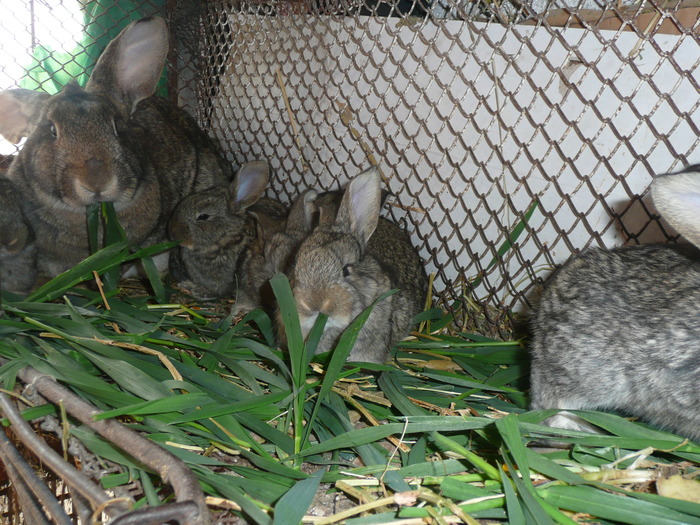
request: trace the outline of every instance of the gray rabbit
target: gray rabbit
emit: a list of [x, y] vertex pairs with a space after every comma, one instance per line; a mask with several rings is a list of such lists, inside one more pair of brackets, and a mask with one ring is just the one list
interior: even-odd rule
[[182, 241], [170, 261], [171, 277], [199, 299], [209, 299], [234, 296], [245, 287], [244, 274], [250, 266], [249, 258], [259, 257], [263, 240], [258, 238], [261, 234], [271, 235], [284, 228], [288, 211], [286, 207], [277, 201], [261, 197], [269, 182], [269, 168], [265, 161], [256, 161], [243, 165], [229, 187], [217, 186], [186, 197], [177, 207], [169, 223], [169, 238]]
[[398, 288], [397, 293], [377, 304], [364, 326], [350, 355], [349, 360], [381, 363], [389, 359], [391, 347], [409, 333], [413, 317], [421, 311], [427, 290], [427, 279], [423, 265], [407, 234], [395, 224], [379, 216], [382, 200], [379, 172], [375, 167], [354, 178], [346, 188], [334, 222], [320, 220], [318, 225], [299, 247], [293, 266], [292, 288], [305, 338], [321, 312], [329, 316], [316, 353], [332, 350], [343, 330], [367, 307], [383, 293]]
[[0, 178], [0, 289], [6, 290], [20, 294], [25, 294], [29, 292], [35, 283], [36, 275], [36, 247], [34, 243], [33, 233], [22, 213], [20, 206], [20, 199], [12, 183], [8, 179]]
[[21, 196], [23, 212], [34, 231], [40, 274], [50, 277], [70, 268], [89, 254], [85, 205], [113, 201], [119, 219], [132, 243], [145, 245], [166, 240], [167, 220], [178, 202], [187, 195], [229, 180], [231, 173], [216, 144], [201, 131], [192, 117], [163, 98], [153, 96], [167, 55], [169, 34], [162, 18], [153, 17], [132, 22], [106, 48], [97, 62], [85, 89], [73, 83], [54, 96], [17, 88], [0, 93], [0, 133], [16, 144], [24, 135], [28, 139], [9, 169], [7, 177], [12, 180]]
[[[700, 324], [698, 317], [700, 302], [700, 253], [695, 246], [646, 245], [625, 247], [609, 250], [591, 249], [573, 258], [548, 279], [533, 320], [531, 409], [559, 408], [564, 410], [591, 409], [614, 410], [641, 418], [655, 425], [700, 441]], [[693, 166], [684, 172], [657, 176], [651, 186], [652, 198], [657, 209], [670, 225], [696, 246], [700, 246], [700, 166]], [[550, 426], [596, 432], [594, 427], [569, 412], [563, 412], [546, 420]]]

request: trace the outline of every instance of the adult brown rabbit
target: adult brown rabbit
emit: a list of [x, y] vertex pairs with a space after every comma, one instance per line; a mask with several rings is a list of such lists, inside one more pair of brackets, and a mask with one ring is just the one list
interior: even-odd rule
[[355, 177], [346, 188], [335, 220], [328, 224], [323, 220], [303, 242], [297, 252], [293, 270], [293, 291], [304, 336], [308, 334], [320, 312], [328, 316], [324, 332], [317, 347], [318, 353], [332, 350], [343, 330], [366, 308], [383, 293], [395, 289], [399, 291], [377, 304], [360, 332], [349, 360], [382, 363], [388, 358], [392, 346], [408, 334], [414, 316], [421, 311], [427, 288], [427, 277], [421, 261], [406, 232], [393, 223], [379, 216], [382, 199], [379, 171], [373, 168]]
[[277, 201], [261, 197], [269, 181], [269, 168], [265, 161], [249, 162], [241, 167], [230, 187], [218, 186], [187, 196], [177, 207], [169, 223], [169, 235], [172, 240], [180, 240], [181, 244], [171, 258], [170, 271], [172, 278], [199, 299], [209, 299], [234, 296], [247, 285], [242, 274], [248, 266], [246, 262], [253, 254], [252, 250], [261, 240], [255, 238], [260, 230], [270, 235], [284, 228], [287, 212], [286, 207]]
[[225, 184], [230, 178], [230, 169], [214, 143], [187, 113], [154, 94], [168, 51], [168, 32], [164, 19], [153, 17], [132, 22], [106, 48], [100, 57], [85, 88], [71, 83], [54, 96], [16, 88], [0, 93], [0, 133], [15, 144], [26, 135], [27, 140], [9, 169], [7, 176], [21, 193], [23, 211], [35, 233], [39, 270], [42, 275], [51, 277], [73, 266], [89, 254], [85, 206], [102, 202], [113, 202], [120, 221], [132, 243], [145, 245], [166, 240], [166, 223], [176, 204], [185, 196], [217, 184]]

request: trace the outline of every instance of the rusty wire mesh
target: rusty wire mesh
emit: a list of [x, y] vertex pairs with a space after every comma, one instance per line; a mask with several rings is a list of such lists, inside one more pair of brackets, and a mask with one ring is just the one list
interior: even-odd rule
[[[527, 311], [533, 286], [573, 252], [592, 244], [605, 246], [666, 239], [671, 232], [661, 226], [644, 194], [653, 174], [676, 170], [692, 161], [697, 144], [698, 74], [697, 2], [457, 2], [450, 0], [429, 5], [412, 2], [221, 2], [200, 2], [201, 34], [196, 59], [179, 61], [178, 70], [194, 82], [199, 119], [222, 143], [234, 163], [267, 157], [275, 172], [271, 193], [288, 202], [307, 187], [336, 188], [370, 164], [379, 165], [395, 198], [387, 213], [408, 226], [430, 272], [436, 273], [435, 289], [446, 304], [465, 294], [479, 305], [468, 313], [478, 327], [497, 333], [513, 312]], [[526, 226], [506, 253], [498, 253], [516, 227]]]
[[[184, 1], [116, 2], [87, 2], [103, 6], [111, 15], [96, 11], [96, 26], [107, 34], [130, 18], [157, 13], [167, 15], [173, 34], [169, 93], [219, 139], [233, 164], [266, 157], [274, 171], [270, 194], [288, 202], [307, 187], [338, 188], [363, 169], [378, 164], [394, 197], [386, 213], [407, 226], [430, 271], [436, 273], [435, 291], [444, 304], [466, 297], [473, 306], [467, 317], [483, 330], [498, 333], [512, 313], [526, 311], [533, 287], [556, 264], [590, 243], [604, 246], [664, 239], [673, 233], [660, 224], [644, 194], [653, 174], [675, 170], [692, 161], [698, 138], [695, 119], [698, 109], [698, 1], [653, 2], [543, 1], [501, 3], [463, 0], [401, 1]], [[82, 41], [61, 49], [44, 39], [55, 33], [56, 17], [80, 4], [66, 0], [29, 0], [6, 7], [0, 22], [4, 43], [0, 65], [1, 89], [19, 84], [43, 55], [56, 56], [81, 48]], [[505, 244], [518, 226], [525, 227], [510, 248]], [[86, 16], [78, 9], [71, 22], [80, 27]], [[76, 65], [65, 58], [64, 70], [74, 74]]]

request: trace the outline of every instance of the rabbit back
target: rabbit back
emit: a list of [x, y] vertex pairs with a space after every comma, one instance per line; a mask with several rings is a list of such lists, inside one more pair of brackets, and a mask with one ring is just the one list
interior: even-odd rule
[[[697, 319], [697, 309], [700, 304], [700, 253], [696, 248], [651, 245], [618, 248], [613, 250], [591, 249], [575, 257], [555, 272], [547, 282], [532, 320], [531, 409], [557, 408], [566, 410], [587, 409], [615, 410], [639, 417], [653, 424], [699, 440], [700, 434], [700, 324]], [[560, 414], [547, 421], [550, 425], [589, 431], [589, 426], [569, 414]]]

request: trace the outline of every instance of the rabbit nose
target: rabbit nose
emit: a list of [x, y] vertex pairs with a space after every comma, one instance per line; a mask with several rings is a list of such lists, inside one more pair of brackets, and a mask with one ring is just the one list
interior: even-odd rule
[[115, 181], [111, 181], [105, 184], [95, 183], [91, 181], [84, 182], [82, 181], [78, 181], [77, 193], [82, 196], [87, 200], [94, 202], [107, 202], [114, 201], [116, 196], [115, 190], [117, 186]]
[[104, 161], [96, 157], [90, 157], [80, 165], [72, 167], [76, 175], [76, 182], [78, 186], [78, 191], [83, 194], [88, 193], [92, 194], [97, 201], [103, 201], [112, 200], [117, 191], [117, 179], [111, 173], [107, 172]]
[[172, 220], [169, 225], [168, 230], [168, 235], [171, 241], [182, 241], [180, 246], [187, 248], [192, 248], [193, 244], [189, 238], [189, 232], [186, 224], [181, 221], [177, 220]]
[[310, 314], [311, 313], [316, 314], [321, 313], [332, 316], [337, 307], [334, 300], [326, 290], [321, 290], [308, 294], [296, 293], [298, 305], [300, 309]]

